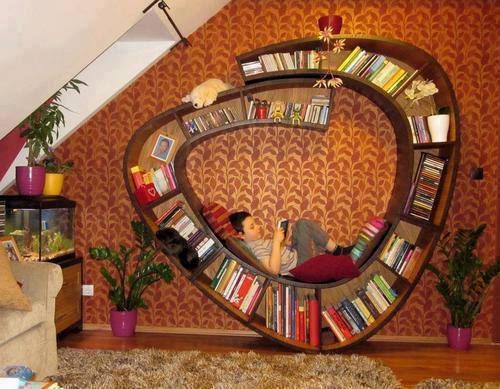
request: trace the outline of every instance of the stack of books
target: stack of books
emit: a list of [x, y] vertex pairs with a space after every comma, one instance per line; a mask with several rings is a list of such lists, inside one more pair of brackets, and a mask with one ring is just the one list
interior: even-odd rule
[[400, 67], [382, 55], [368, 52], [357, 46], [346, 58], [339, 66], [337, 70], [352, 74], [370, 81], [384, 90], [390, 95], [395, 96], [401, 90], [418, 74], [418, 69], [410, 74]]
[[441, 185], [443, 174], [446, 164], [446, 160], [428, 153], [422, 153], [408, 203], [406, 205], [405, 212], [412, 216], [426, 221], [430, 221], [437, 196]]
[[225, 299], [242, 312], [248, 315], [252, 312], [255, 307], [263, 288], [263, 281], [258, 276], [247, 269], [241, 266], [233, 259], [226, 257], [219, 268], [210, 285], [212, 289], [222, 295]]
[[402, 238], [395, 233], [394, 232], [379, 256], [379, 258], [395, 271], [404, 277], [409, 278], [416, 266], [422, 250], [418, 247]]
[[245, 76], [249, 76], [265, 72], [286, 71], [300, 69], [319, 69], [319, 62], [315, 60], [318, 54], [315, 50], [308, 50], [306, 51], [295, 51], [293, 54], [289, 52], [271, 53], [261, 55], [258, 57], [258, 61], [253, 61], [242, 63], [242, 68]]
[[195, 249], [200, 259], [200, 263], [204, 261], [212, 255], [216, 251], [217, 247], [214, 240], [210, 237], [202, 230], [198, 228], [184, 210], [184, 203], [181, 201], [177, 201], [155, 221], [159, 228], [159, 229], [172, 228], [178, 231], [183, 238], [187, 240], [188, 245]]
[[[275, 286], [271, 286], [267, 289], [265, 298], [266, 316], [266, 327], [276, 332], [283, 337], [310, 344], [316, 342], [311, 342], [311, 335], [314, 337], [314, 330], [312, 335], [311, 333], [311, 317], [315, 315], [314, 311], [311, 307], [311, 301], [318, 302], [313, 296], [307, 295], [299, 298], [296, 288], [290, 285], [285, 285], [280, 283]], [[312, 320], [319, 324], [319, 317]]]
[[225, 107], [218, 110], [210, 112], [205, 113], [199, 116], [184, 122], [184, 125], [187, 131], [192, 135], [198, 134], [203, 132], [229, 124], [241, 120], [232, 111], [230, 107]]
[[384, 228], [385, 224], [385, 220], [381, 218], [374, 217], [362, 227], [361, 231], [359, 232], [357, 241], [350, 253], [351, 258], [356, 262], [363, 254], [367, 247], [372, 241], [379, 232]]
[[426, 116], [408, 116], [408, 118], [410, 125], [413, 143], [415, 144], [420, 143], [427, 143], [431, 142], [431, 138], [429, 130]]
[[342, 342], [348, 340], [365, 329], [370, 325], [394, 302], [397, 297], [396, 291], [390, 286], [382, 275], [378, 274], [374, 274], [364, 288], [358, 288], [356, 291], [356, 297], [352, 299], [344, 298], [337, 304], [324, 307], [321, 312], [323, 317], [331, 329], [338, 341]]
[[4, 201], [0, 201], [0, 236], [3, 236], [5, 233], [5, 227], [6, 209], [6, 202]]

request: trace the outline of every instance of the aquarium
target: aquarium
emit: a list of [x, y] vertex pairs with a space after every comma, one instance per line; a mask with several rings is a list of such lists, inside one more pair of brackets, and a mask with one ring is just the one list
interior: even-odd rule
[[0, 196], [0, 201], [5, 203], [5, 223], [3, 236], [14, 238], [20, 256], [22, 261], [46, 261], [60, 259], [74, 255], [74, 220], [75, 202], [59, 196], [41, 197], [15, 196]]

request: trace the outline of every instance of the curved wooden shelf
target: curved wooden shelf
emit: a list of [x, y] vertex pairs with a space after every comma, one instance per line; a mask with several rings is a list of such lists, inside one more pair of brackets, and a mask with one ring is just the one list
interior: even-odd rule
[[[264, 126], [277, 126], [325, 132], [329, 126], [302, 122], [299, 126], [287, 122], [277, 123], [270, 119], [247, 119], [248, 96], [283, 98], [289, 96], [305, 100], [313, 93], [322, 93], [330, 98], [331, 108], [335, 90], [311, 89], [315, 79], [324, 74], [324, 69], [304, 69], [262, 73], [247, 77], [242, 73], [246, 85], [220, 94], [212, 106], [197, 111], [189, 104], [180, 105], [151, 119], [135, 132], [127, 147], [123, 164], [125, 185], [135, 209], [147, 225], [153, 230], [157, 229], [155, 221], [173, 201], [182, 200], [195, 224], [216, 242], [218, 251], [193, 271], [184, 269], [177, 258], [170, 258], [184, 276], [188, 277], [205, 295], [248, 327], [264, 336], [293, 349], [308, 352], [333, 351], [348, 347], [373, 335], [393, 317], [412, 292], [432, 254], [444, 226], [454, 187], [459, 163], [460, 137], [458, 106], [450, 81], [438, 62], [426, 52], [412, 45], [392, 39], [358, 35], [338, 35], [335, 39], [346, 39], [346, 51], [359, 46], [368, 51], [382, 54], [411, 70], [419, 70], [419, 77], [433, 80], [440, 91], [433, 99], [434, 104], [451, 107], [449, 142], [412, 144], [411, 131], [406, 112], [402, 107], [402, 96], [392, 97], [381, 88], [364, 79], [348, 73], [334, 71], [333, 74], [343, 80], [343, 87], [356, 91], [370, 100], [384, 112], [394, 129], [397, 155], [395, 180], [385, 217], [391, 225], [384, 238], [359, 269], [363, 273], [356, 279], [319, 284], [299, 282], [289, 278], [272, 276], [252, 266], [227, 249], [211, 230], [201, 214], [202, 204], [187, 180], [186, 165], [189, 154], [196, 145], [216, 136], [249, 127]], [[356, 288], [363, 287], [372, 272], [382, 272], [398, 292], [396, 300], [370, 325], [351, 339], [341, 342], [334, 341], [334, 336], [324, 323], [319, 347], [287, 338], [266, 327], [264, 318], [258, 313], [266, 287], [279, 283], [300, 289], [313, 291], [320, 299], [321, 305], [326, 305], [342, 296], [351, 295]], [[130, 172], [130, 168], [145, 162], [151, 143], [159, 134], [175, 134], [177, 142], [173, 161], [178, 185], [177, 189], [144, 206], [140, 206], [135, 197], [133, 181]], [[222, 256], [228, 256], [263, 280], [263, 290], [252, 312], [246, 314], [236, 308], [210, 286], [211, 279], [204, 272]], [[415, 155], [429, 151], [448, 160], [434, 214], [429, 222], [403, 213], [411, 189]], [[401, 234], [422, 250], [417, 267], [406, 279], [378, 258], [381, 251], [393, 233]], [[301, 50], [311, 50], [322, 46], [315, 37], [281, 43], [261, 48], [236, 57], [241, 69], [243, 63], [256, 60], [261, 54]], [[214, 112], [223, 108], [234, 110], [235, 121], [192, 135], [184, 123], [207, 113]], [[332, 114], [329, 110], [327, 124]]]

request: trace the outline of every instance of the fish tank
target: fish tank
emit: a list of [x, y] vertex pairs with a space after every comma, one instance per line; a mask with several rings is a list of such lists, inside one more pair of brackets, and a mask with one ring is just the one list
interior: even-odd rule
[[75, 202], [60, 196], [42, 196], [38, 197], [24, 196], [0, 196], [0, 202], [5, 204], [4, 236], [13, 237], [16, 243], [22, 261], [50, 261], [74, 257], [74, 222]]

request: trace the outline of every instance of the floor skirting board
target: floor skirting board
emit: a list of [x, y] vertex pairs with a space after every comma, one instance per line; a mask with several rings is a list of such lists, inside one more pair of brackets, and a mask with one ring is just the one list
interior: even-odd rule
[[[257, 337], [261, 337], [260, 335], [250, 330], [236, 330], [214, 329], [186, 328], [161, 327], [149, 326], [137, 326], [136, 332], [141, 333], [159, 333], [170, 334], [193, 335], [226, 336]], [[420, 343], [428, 343], [443, 344], [447, 343], [446, 337], [406, 336], [397, 336], [375, 335], [367, 341], [397, 342]], [[111, 329], [108, 324], [83, 324], [83, 329], [91, 331], [98, 330], [103, 330], [110, 331]], [[490, 339], [484, 338], [472, 338], [472, 344], [479, 344], [496, 345], [500, 346], [500, 343], [493, 343]]]

